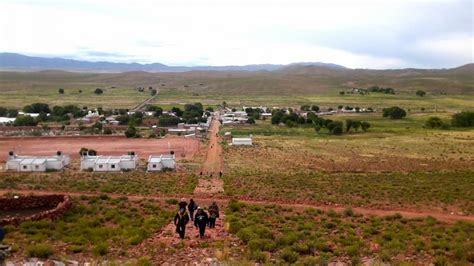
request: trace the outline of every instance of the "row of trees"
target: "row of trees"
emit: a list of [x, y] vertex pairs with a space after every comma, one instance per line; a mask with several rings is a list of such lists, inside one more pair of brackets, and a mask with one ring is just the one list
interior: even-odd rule
[[18, 116], [18, 111], [14, 109], [10, 109], [2, 107], [0, 107], [0, 117], [6, 117], [13, 118]]
[[430, 117], [425, 123], [425, 127], [435, 129], [447, 129], [451, 126], [456, 127], [474, 127], [474, 111], [466, 111], [458, 113], [457, 113], [453, 115], [452, 114], [451, 125], [440, 118], [438, 117]]

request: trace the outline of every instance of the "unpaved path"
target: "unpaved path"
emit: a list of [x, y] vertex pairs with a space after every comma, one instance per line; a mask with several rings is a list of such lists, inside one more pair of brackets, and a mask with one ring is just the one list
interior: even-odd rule
[[223, 172], [223, 165], [222, 148], [219, 143], [219, 139], [218, 134], [220, 125], [218, 112], [214, 112], [213, 119], [209, 134], [210, 134], [210, 139], [206, 159], [204, 163], [201, 171], [202, 175], [194, 191], [194, 196], [202, 196], [206, 195], [211, 196], [223, 193], [224, 191], [224, 183], [222, 179], [219, 175], [222, 170]]
[[149, 103], [157, 97], [159, 92], [159, 89], [155, 89], [157, 90], [157, 93], [149, 98], [147, 99], [135, 106], [130, 109], [131, 112], [140, 111], [142, 111], [147, 104]]
[[[386, 216], [398, 213], [407, 218], [423, 218], [430, 216], [438, 220], [446, 222], [465, 221], [469, 221], [474, 222], [474, 215], [465, 215], [453, 213], [446, 213], [433, 211], [402, 209], [379, 209], [359, 207], [352, 207], [354, 212], [366, 215], [381, 216]], [[148, 195], [129, 195], [109, 193], [79, 192], [46, 191], [36, 190], [26, 190], [4, 189], [0, 189], [0, 195], [5, 193], [45, 195], [58, 194], [63, 194], [73, 196], [90, 196], [107, 195], [113, 198], [117, 198], [126, 196], [130, 199], [144, 199], [165, 200], [174, 197], [181, 197], [186, 195], [162, 195], [158, 196]], [[337, 205], [305, 204], [306, 203], [290, 203], [282, 201], [262, 201], [246, 199], [240, 199], [238, 200], [244, 203], [257, 205], [270, 204], [278, 204], [286, 207], [290, 207], [299, 209], [310, 208], [315, 208], [324, 210], [328, 210], [332, 209], [336, 211], [342, 211], [349, 206]], [[230, 200], [226, 198], [218, 198], [197, 196], [193, 199], [200, 204], [210, 204], [213, 200], [217, 202], [219, 206], [225, 205]], [[188, 195], [188, 198], [193, 196]]]
[[227, 255], [218, 250], [212, 245], [215, 241], [224, 240], [237, 245], [239, 241], [237, 237], [228, 234], [224, 227], [223, 221], [219, 218], [216, 222], [216, 227], [212, 229], [208, 228], [206, 230], [204, 239], [200, 239], [198, 229], [194, 227], [193, 223], [191, 220], [186, 227], [186, 232], [185, 239], [181, 240], [175, 231], [175, 226], [171, 223], [164, 227], [162, 230], [130, 250], [129, 253], [132, 257], [140, 257], [146, 255], [154, 264], [158, 265], [218, 265], [217, 261]]

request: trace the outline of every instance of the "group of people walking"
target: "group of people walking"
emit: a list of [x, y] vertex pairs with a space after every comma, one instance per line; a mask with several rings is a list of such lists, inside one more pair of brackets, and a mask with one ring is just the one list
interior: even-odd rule
[[201, 207], [192, 199], [190, 199], [189, 204], [183, 197], [178, 204], [179, 210], [174, 219], [174, 223], [176, 227], [176, 231], [181, 239], [185, 239], [185, 234], [186, 226], [189, 222], [189, 221], [193, 222], [195, 227], [199, 229], [199, 236], [201, 239], [204, 238], [206, 227], [215, 228], [215, 224], [218, 217], [219, 219], [219, 209], [217, 203], [213, 202], [208, 208], [208, 213]]

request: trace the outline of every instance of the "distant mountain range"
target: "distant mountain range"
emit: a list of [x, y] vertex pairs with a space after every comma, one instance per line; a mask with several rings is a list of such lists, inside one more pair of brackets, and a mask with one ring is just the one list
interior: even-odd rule
[[261, 64], [238, 66], [195, 66], [191, 67], [185, 66], [169, 66], [159, 63], [146, 64], [132, 63], [97, 62], [83, 61], [70, 59], [58, 58], [32, 57], [14, 53], [0, 53], [0, 69], [4, 70], [27, 71], [50, 70], [81, 71], [79, 72], [124, 72], [135, 71], [158, 72], [175, 72], [198, 71], [270, 71], [281, 70], [287, 68], [293, 68], [299, 66], [310, 66], [321, 67], [329, 69], [338, 70], [347, 69], [343, 66], [329, 63], [312, 62], [298, 63], [285, 65], [281, 64]]

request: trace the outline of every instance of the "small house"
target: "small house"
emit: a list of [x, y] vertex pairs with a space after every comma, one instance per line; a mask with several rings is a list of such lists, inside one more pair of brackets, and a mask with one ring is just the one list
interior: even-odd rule
[[150, 155], [148, 159], [147, 171], [162, 171], [166, 169], [176, 169], [176, 162], [174, 153], [170, 154], [162, 155]]
[[251, 146], [253, 145], [252, 139], [252, 136], [248, 136], [250, 137], [233, 137], [232, 140], [232, 145], [237, 145], [242, 146], [240, 145]]
[[115, 156], [92, 156], [86, 155], [81, 157], [81, 170], [88, 170], [96, 172], [118, 172], [122, 171], [133, 170], [137, 167], [138, 158], [132, 151], [129, 155]]
[[62, 155], [59, 150], [55, 156], [19, 156], [10, 151], [6, 164], [6, 170], [21, 172], [44, 172], [50, 170], [63, 170], [65, 166], [69, 165], [70, 161], [70, 157], [66, 155]]

